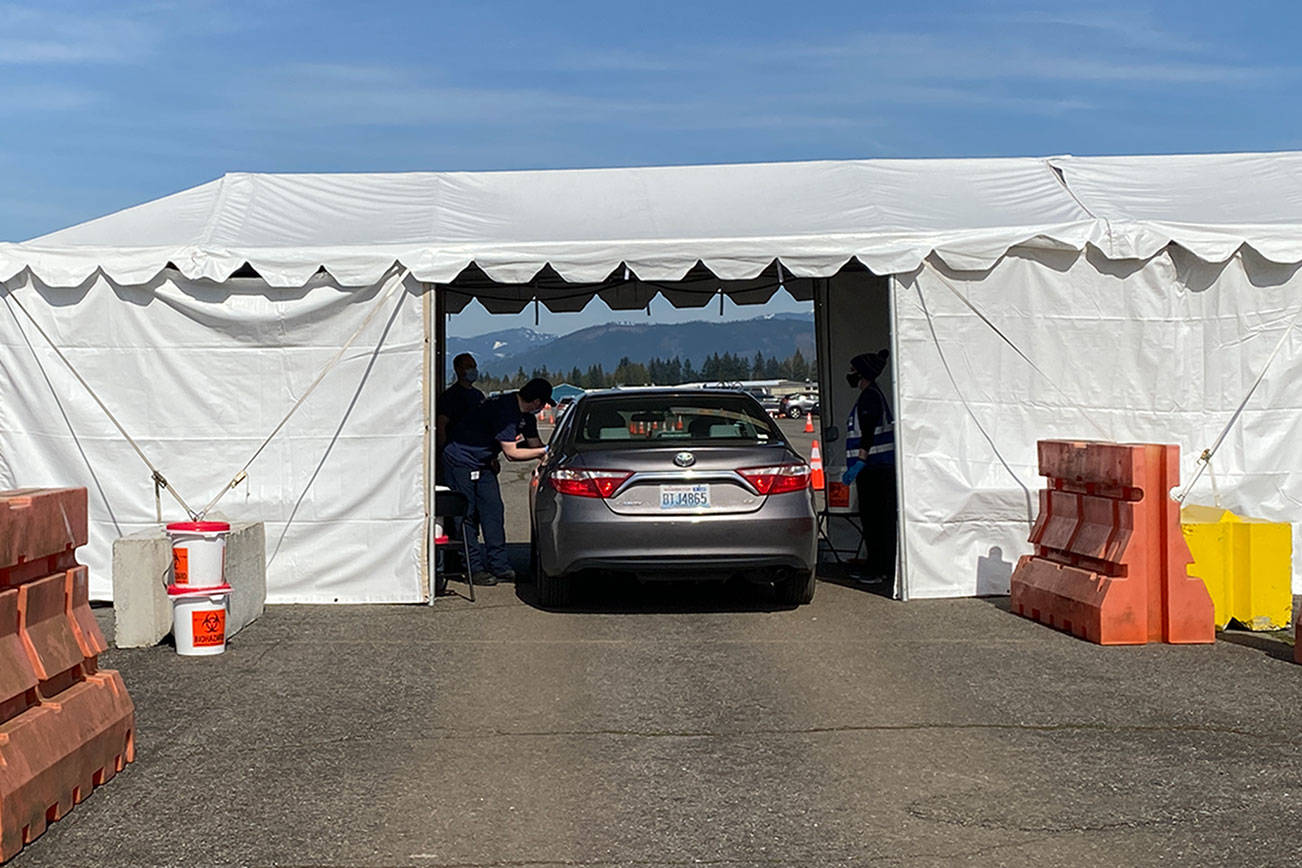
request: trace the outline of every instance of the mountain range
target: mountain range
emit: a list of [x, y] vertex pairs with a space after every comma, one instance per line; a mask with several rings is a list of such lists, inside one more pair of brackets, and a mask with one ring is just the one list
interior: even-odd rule
[[507, 329], [469, 337], [446, 337], [446, 356], [449, 372], [452, 358], [462, 351], [475, 355], [481, 373], [505, 377], [521, 368], [527, 372], [535, 369], [568, 370], [574, 367], [584, 370], [597, 363], [610, 372], [623, 357], [643, 364], [653, 358], [691, 360], [697, 366], [713, 353], [731, 353], [750, 359], [759, 351], [767, 358], [787, 359], [798, 349], [808, 359], [814, 359], [813, 313], [779, 313], [743, 320], [713, 322], [705, 320], [668, 324], [622, 322], [594, 325], [559, 337], [526, 328]]

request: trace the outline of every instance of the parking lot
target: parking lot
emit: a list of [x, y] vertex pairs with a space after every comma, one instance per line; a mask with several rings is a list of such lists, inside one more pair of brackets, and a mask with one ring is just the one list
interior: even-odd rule
[[[1231, 634], [1212, 646], [1100, 648], [1008, 613], [1006, 598], [895, 602], [828, 569], [811, 606], [776, 608], [761, 589], [731, 586], [590, 582], [577, 606], [556, 612], [539, 609], [527, 584], [480, 588], [478, 603], [454, 595], [424, 606], [279, 606], [241, 633], [220, 658], [180, 658], [166, 648], [108, 652], [102, 665], [121, 670], [137, 706], [139, 759], [11, 861], [14, 866], [125, 865], [626, 866], [1217, 864], [1296, 865], [1302, 820], [1302, 673], [1279, 638]], [[507, 466], [509, 531], [517, 569], [528, 561], [517, 470]]]

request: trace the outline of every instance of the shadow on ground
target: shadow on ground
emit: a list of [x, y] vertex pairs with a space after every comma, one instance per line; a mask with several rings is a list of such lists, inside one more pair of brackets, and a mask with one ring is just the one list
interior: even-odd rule
[[1217, 640], [1257, 650], [1274, 659], [1292, 663], [1294, 659], [1294, 647], [1288, 642], [1289, 631], [1280, 631], [1265, 633], [1257, 633], [1235, 630], [1226, 630], [1217, 632]]
[[[1294, 657], [1291, 631], [1253, 632], [1241, 629], [1228, 629], [1216, 631], [1216, 641], [1223, 642], [1260, 651], [1274, 659], [1293, 663]], [[982, 601], [1004, 612], [1011, 614], [1011, 598], [1007, 596], [978, 597]], [[1046, 626], [1045, 629], [1055, 629]]]
[[663, 581], [640, 581], [634, 577], [620, 573], [589, 572], [576, 576], [570, 604], [562, 607], [544, 607], [539, 603], [531, 572], [529, 546], [525, 544], [508, 544], [508, 556], [518, 577], [514, 587], [517, 598], [531, 607], [546, 611], [610, 614], [698, 613], [703, 612], [768, 612], [789, 610], [795, 607], [775, 602], [772, 585], [741, 580]]
[[838, 585], [889, 599], [894, 599], [894, 583], [891, 579], [877, 580], [869, 580], [861, 576], [860, 570], [853, 561], [821, 563], [818, 568], [818, 581]]
[[527, 579], [516, 584], [516, 596], [531, 607], [547, 611], [608, 614], [656, 614], [722, 612], [767, 612], [789, 610], [795, 607], [776, 603], [770, 586], [742, 581], [640, 581], [628, 575], [608, 573], [588, 573], [576, 577], [576, 583], [571, 593], [571, 604], [561, 607], [544, 607], [538, 602], [535, 584]]

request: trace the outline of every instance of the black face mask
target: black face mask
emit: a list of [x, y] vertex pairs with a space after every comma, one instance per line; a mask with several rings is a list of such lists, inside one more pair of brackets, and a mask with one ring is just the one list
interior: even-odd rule
[[859, 386], [863, 378], [862, 375], [857, 372], [851, 372], [846, 374], [846, 380], [851, 387], [855, 387]]

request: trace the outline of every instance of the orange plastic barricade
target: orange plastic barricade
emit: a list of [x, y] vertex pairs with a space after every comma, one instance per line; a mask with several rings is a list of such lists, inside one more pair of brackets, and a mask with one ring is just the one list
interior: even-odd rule
[[1192, 559], [1180, 528], [1179, 506], [1168, 494], [1179, 482], [1179, 448], [1173, 445], [1058, 441], [1038, 442], [1039, 471], [1048, 478], [1048, 487], [1040, 492], [1040, 511], [1030, 537], [1036, 553], [1020, 558], [1011, 580], [1011, 611], [1099, 644], [1210, 643], [1215, 639], [1213, 603], [1201, 579], [1188, 577], [1186, 569]]
[[34, 489], [0, 492], [0, 862], [8, 859], [134, 758], [134, 709], [118, 672], [98, 669], [97, 656], [108, 647], [89, 608], [87, 571], [75, 562], [75, 548], [86, 543], [86, 489]]

